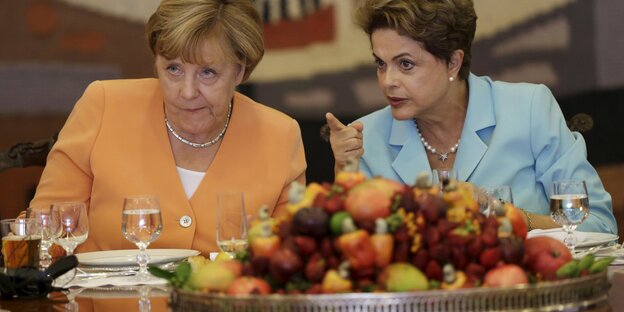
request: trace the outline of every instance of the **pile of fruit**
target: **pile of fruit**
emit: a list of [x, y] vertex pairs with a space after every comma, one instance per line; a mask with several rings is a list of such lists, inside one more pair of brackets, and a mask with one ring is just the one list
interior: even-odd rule
[[149, 270], [155, 275], [166, 278], [176, 287], [207, 292], [221, 292], [232, 294], [307, 293], [307, 294], [384, 291], [390, 292], [505, 286], [568, 278], [603, 271], [613, 259], [594, 260], [592, 255], [575, 261], [565, 245], [555, 239], [544, 237], [526, 239], [527, 226], [521, 210], [508, 203], [495, 208], [496, 214], [486, 216], [479, 212], [479, 205], [474, 196], [475, 190], [471, 184], [449, 181], [441, 188], [431, 185], [429, 177], [421, 176], [414, 186], [404, 185], [388, 179], [378, 178], [367, 179], [359, 172], [339, 172], [333, 185], [312, 183], [306, 187], [293, 185], [289, 196], [288, 215], [282, 218], [271, 219], [265, 211], [261, 211], [259, 219], [253, 222], [248, 235], [249, 248], [232, 260], [212, 261], [201, 256], [191, 258], [171, 273], [153, 267]]

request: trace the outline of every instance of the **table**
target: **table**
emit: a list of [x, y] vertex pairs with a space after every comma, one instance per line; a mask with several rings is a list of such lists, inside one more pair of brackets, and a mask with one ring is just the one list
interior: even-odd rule
[[[68, 297], [75, 296], [75, 302], [80, 312], [101, 311], [136, 311], [169, 312], [168, 300], [169, 296], [169, 289], [165, 287], [143, 286], [144, 287], [87, 289], [73, 290]], [[62, 311], [67, 310], [68, 296], [62, 293], [54, 293], [48, 298], [32, 300], [0, 300], [0, 311]], [[603, 309], [597, 311], [624, 311], [624, 295], [621, 291], [624, 287], [624, 266], [610, 266], [609, 271], [612, 285], [609, 292], [609, 299], [610, 309]]]

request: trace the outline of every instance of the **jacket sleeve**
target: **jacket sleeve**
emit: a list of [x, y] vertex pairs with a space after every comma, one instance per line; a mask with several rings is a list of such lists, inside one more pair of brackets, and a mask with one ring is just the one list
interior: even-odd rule
[[[541, 85], [536, 88], [531, 105], [531, 147], [535, 159], [536, 177], [537, 182], [541, 184], [545, 193], [549, 198], [552, 193], [552, 182], [559, 180], [585, 180], [590, 203], [590, 216], [577, 228], [583, 231], [617, 233], [616, 221], [612, 211], [612, 203], [610, 194], [605, 190], [599, 176], [593, 166], [588, 162], [585, 141], [580, 133], [570, 131], [558, 104], [546, 86]], [[548, 210], [539, 213], [548, 214]]]
[[88, 86], [82, 97], [78, 100], [61, 131], [57, 140], [47, 157], [47, 162], [38, 185], [34, 199], [30, 203], [31, 207], [46, 207], [55, 202], [68, 201], [77, 201], [89, 203], [93, 178], [90, 162], [92, 148], [100, 130], [104, 108], [104, 92], [99, 82], [95, 82]]
[[287, 213], [286, 206], [288, 202], [288, 192], [290, 188], [290, 184], [294, 181], [305, 185], [306, 181], [305, 173], [307, 166], [305, 158], [304, 148], [300, 129], [298, 123], [292, 118], [287, 135], [287, 146], [283, 151], [290, 151], [289, 158], [284, 165], [288, 165], [288, 175], [273, 213], [274, 216], [284, 215]]

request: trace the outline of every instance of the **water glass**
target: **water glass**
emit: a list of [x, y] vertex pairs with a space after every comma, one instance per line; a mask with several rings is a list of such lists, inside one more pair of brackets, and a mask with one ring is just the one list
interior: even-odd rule
[[137, 280], [144, 281], [151, 279], [151, 275], [148, 273], [147, 268], [150, 258], [146, 251], [149, 244], [158, 238], [162, 231], [162, 218], [158, 198], [152, 195], [138, 195], [134, 196], [127, 196], [124, 200], [122, 215], [122, 232], [125, 238], [136, 245], [139, 249], [136, 259], [139, 266], [139, 271], [136, 277]]
[[32, 218], [19, 218], [15, 219], [6, 219], [0, 221], [0, 226], [2, 238], [2, 255], [3, 261], [2, 266], [6, 269], [14, 269], [22, 267], [38, 267], [39, 263], [39, 247], [41, 242], [40, 227], [40, 222]]
[[584, 180], [569, 180], [567, 181], [556, 181], [553, 183], [552, 194], [550, 198], [550, 210], [552, 219], [558, 224], [561, 225], [567, 234], [563, 241], [573, 254], [576, 244], [576, 238], [574, 235], [575, 228], [582, 223], [589, 215], [590, 207], [586, 184]]

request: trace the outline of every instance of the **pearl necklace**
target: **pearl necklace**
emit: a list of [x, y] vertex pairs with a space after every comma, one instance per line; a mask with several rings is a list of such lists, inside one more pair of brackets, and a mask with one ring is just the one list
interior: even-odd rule
[[230, 102], [227, 116], [225, 124], [223, 128], [219, 134], [211, 140], [207, 142], [203, 143], [198, 143], [192, 142], [186, 139], [181, 136], [173, 129], [166, 116], [165, 117], [165, 122], [168, 129], [174, 137], [183, 143], [188, 145], [194, 148], [203, 148], [211, 146], [218, 142], [222, 138], [226, 131], [228, 127], [232, 111], [232, 102]]
[[460, 143], [460, 139], [458, 139], [457, 143], [451, 147], [449, 151], [442, 153], [444, 152], [439, 152], [426, 141], [422, 134], [419, 130], [417, 125], [415, 122], [415, 126], [419, 136], [423, 144], [427, 151], [431, 152], [433, 154], [438, 156], [438, 159], [444, 163], [448, 158], [449, 154], [456, 153], [458, 149]]

